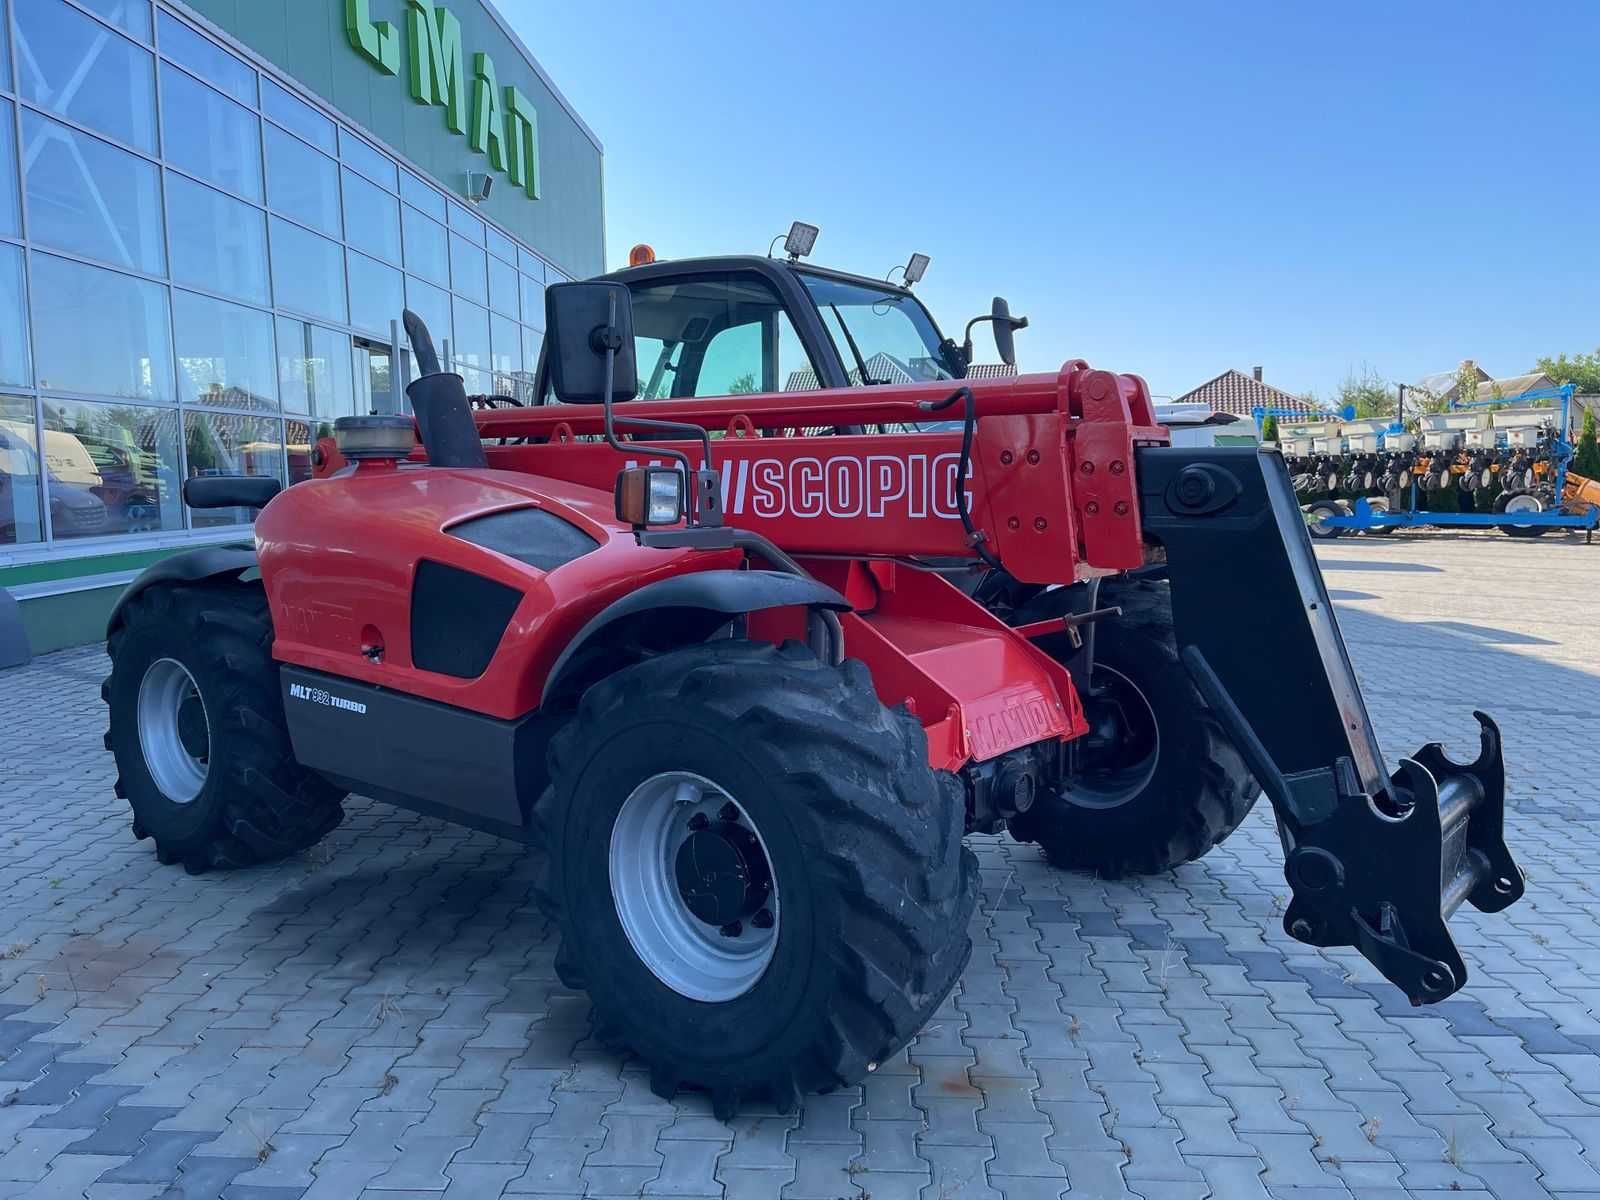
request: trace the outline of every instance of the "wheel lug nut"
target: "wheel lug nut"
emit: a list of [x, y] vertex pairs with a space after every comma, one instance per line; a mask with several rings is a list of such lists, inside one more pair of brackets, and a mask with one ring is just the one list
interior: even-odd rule
[[704, 813], [695, 813], [690, 818], [688, 822], [688, 828], [692, 831], [697, 831], [705, 829], [709, 823], [708, 819]]
[[738, 822], [740, 815], [740, 811], [736, 805], [730, 801], [723, 806], [719, 812], [719, 819], [725, 822], [732, 823]]
[[762, 908], [752, 918], [752, 925], [759, 929], [771, 929], [774, 923], [774, 918], [768, 909]]
[[736, 920], [720, 927], [720, 932], [722, 936], [731, 938], [739, 936], [742, 932], [742, 926], [740, 922]]

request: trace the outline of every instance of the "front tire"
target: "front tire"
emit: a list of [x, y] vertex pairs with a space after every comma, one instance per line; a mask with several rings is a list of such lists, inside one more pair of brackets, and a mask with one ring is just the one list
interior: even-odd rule
[[675, 651], [619, 671], [588, 689], [576, 717], [551, 743], [552, 787], [535, 808], [535, 839], [546, 851], [536, 888], [561, 937], [556, 969], [567, 986], [590, 993], [600, 1037], [629, 1047], [650, 1065], [652, 1088], [670, 1098], [682, 1084], [708, 1088], [719, 1117], [732, 1116], [743, 1098], [764, 1095], [786, 1110], [804, 1093], [852, 1084], [910, 1040], [952, 988], [971, 952], [967, 924], [976, 901], [977, 861], [961, 844], [965, 807], [955, 777], [929, 769], [923, 728], [907, 712], [883, 707], [861, 662], [824, 666], [805, 647], [722, 640]]
[[105, 744], [119, 767], [115, 793], [130, 802], [135, 836], [154, 839], [161, 863], [182, 863], [191, 874], [276, 860], [315, 844], [343, 820], [342, 791], [296, 763], [285, 726], [276, 662], [271, 657], [272, 628], [262, 587], [229, 581], [190, 585], [157, 584], [140, 593], [128, 605], [107, 641], [113, 670], [101, 688], [111, 716]]
[[1106, 581], [1098, 603], [1122, 608], [1122, 616], [1100, 620], [1095, 629], [1095, 665], [1085, 706], [1091, 725], [1080, 773], [1071, 786], [1040, 796], [1033, 807], [1010, 822], [1017, 840], [1037, 842], [1053, 866], [1094, 871], [1107, 878], [1162, 872], [1201, 857], [1238, 828], [1260, 793], [1248, 769], [1181, 664], [1174, 639], [1170, 587], [1166, 581]]

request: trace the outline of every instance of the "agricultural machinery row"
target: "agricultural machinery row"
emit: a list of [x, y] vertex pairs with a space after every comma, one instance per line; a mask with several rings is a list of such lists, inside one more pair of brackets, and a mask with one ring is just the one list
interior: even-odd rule
[[1313, 537], [1330, 538], [1353, 532], [1381, 534], [1412, 527], [1493, 527], [1515, 537], [1539, 537], [1553, 529], [1578, 529], [1590, 534], [1600, 523], [1600, 483], [1570, 471], [1573, 447], [1568, 440], [1572, 387], [1530, 391], [1507, 401], [1465, 403], [1444, 412], [1422, 415], [1414, 432], [1389, 418], [1320, 421], [1283, 427], [1279, 442]]

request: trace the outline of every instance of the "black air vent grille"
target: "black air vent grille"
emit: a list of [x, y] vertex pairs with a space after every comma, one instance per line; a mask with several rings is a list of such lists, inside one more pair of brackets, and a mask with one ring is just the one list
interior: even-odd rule
[[542, 571], [549, 572], [598, 548], [599, 542], [571, 523], [538, 507], [523, 507], [498, 512], [463, 522], [447, 529], [450, 535], [508, 556]]
[[521, 591], [467, 571], [425, 559], [418, 564], [412, 591], [411, 618], [411, 656], [415, 667], [461, 678], [476, 678], [486, 670], [523, 595]]

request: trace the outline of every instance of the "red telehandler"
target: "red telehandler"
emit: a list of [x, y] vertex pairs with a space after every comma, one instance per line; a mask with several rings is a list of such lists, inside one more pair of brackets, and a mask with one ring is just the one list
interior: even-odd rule
[[[909, 1041], [953, 986], [967, 960], [978, 873], [964, 834], [1008, 830], [1059, 865], [1116, 875], [1162, 871], [1196, 859], [1233, 832], [1262, 792], [1273, 806], [1285, 853], [1287, 933], [1311, 946], [1354, 946], [1417, 1004], [1445, 999], [1467, 980], [1445, 920], [1464, 901], [1495, 912], [1521, 897], [1524, 879], [1502, 839], [1504, 772], [1496, 726], [1483, 715], [1481, 757], [1462, 766], [1431, 744], [1387, 772], [1282, 460], [1251, 448], [1171, 448], [1141, 379], [1068, 361], [1057, 373], [978, 379], [970, 343], [944, 338], [910, 287], [822, 269], [790, 256], [659, 261], [549, 291], [535, 404], [474, 410], [459, 375], [443, 372], [421, 320], [405, 318], [422, 376], [408, 386], [412, 416], [341, 417], [313, 479], [280, 492], [271, 478], [193, 478], [184, 491], [191, 506], [260, 506], [252, 549], [212, 547], [163, 560], [131, 585], [110, 619], [109, 735], [137, 835], [191, 871], [268, 861], [313, 844], [341, 821], [341, 799], [352, 791], [525, 842], [538, 859], [536, 895], [560, 935], [560, 978], [591, 995], [597, 1032], [647, 1060], [658, 1093], [703, 1086], [723, 1116], [751, 1096], [790, 1106], [804, 1093], [853, 1083]], [[998, 300], [987, 317], [1005, 362], [1022, 321]]]

